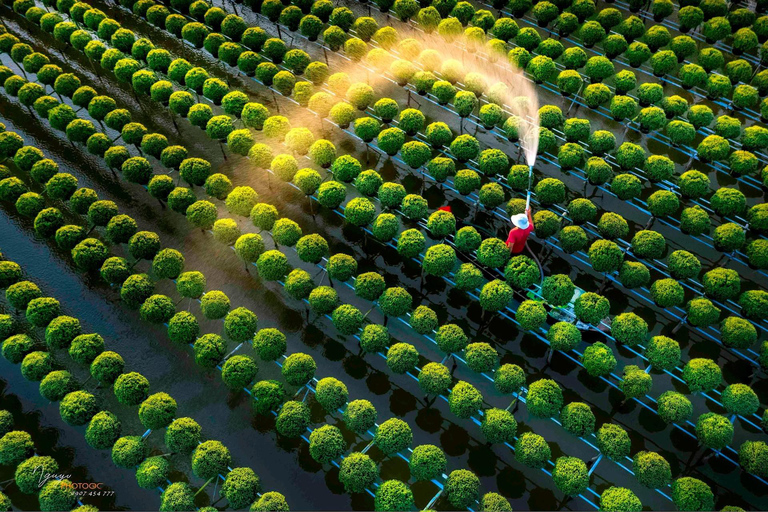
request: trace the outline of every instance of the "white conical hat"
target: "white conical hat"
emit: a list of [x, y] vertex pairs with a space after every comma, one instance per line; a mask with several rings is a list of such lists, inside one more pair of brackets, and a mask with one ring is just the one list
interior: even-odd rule
[[529, 222], [526, 214], [515, 214], [510, 219], [514, 226], [521, 229], [527, 229], [529, 226]]

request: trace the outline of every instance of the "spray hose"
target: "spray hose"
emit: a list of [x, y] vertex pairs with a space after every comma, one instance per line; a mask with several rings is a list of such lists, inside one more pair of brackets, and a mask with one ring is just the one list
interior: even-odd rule
[[533, 165], [529, 165], [528, 183], [526, 196], [525, 213], [527, 214], [530, 209], [531, 193], [533, 174]]
[[[526, 205], [526, 210], [527, 212], [530, 206], [531, 192], [533, 172], [533, 165], [529, 165], [528, 186], [527, 190]], [[525, 247], [534, 260], [537, 264], [540, 272], [540, 285], [543, 284], [544, 276], [543, 268], [541, 263], [538, 258], [528, 244], [526, 243]]]

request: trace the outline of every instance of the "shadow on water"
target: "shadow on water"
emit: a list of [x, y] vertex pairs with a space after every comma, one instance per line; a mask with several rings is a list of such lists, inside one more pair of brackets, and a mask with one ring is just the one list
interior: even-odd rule
[[[97, 497], [82, 498], [84, 502], [96, 504], [103, 510], [126, 510], [124, 503], [125, 496], [118, 495], [124, 491], [124, 486], [114, 484], [119, 480], [114, 476], [121, 471], [114, 467], [102, 468], [102, 456], [93, 450], [81, 449], [84, 441], [79, 433], [67, 433], [46, 424], [43, 412], [36, 410], [24, 410], [28, 408], [20, 397], [8, 392], [8, 382], [0, 378], [0, 409], [10, 412], [13, 416], [12, 429], [29, 433], [35, 446], [34, 455], [49, 456], [55, 460], [59, 468], [56, 473], [76, 483], [95, 482], [102, 482], [103, 494]], [[16, 468], [9, 466], [0, 466], [0, 481], [5, 482], [1, 491], [10, 498], [15, 509], [24, 510], [39, 510], [40, 506], [36, 495], [23, 494], [13, 481]], [[74, 439], [80, 442], [75, 445], [67, 444]]]

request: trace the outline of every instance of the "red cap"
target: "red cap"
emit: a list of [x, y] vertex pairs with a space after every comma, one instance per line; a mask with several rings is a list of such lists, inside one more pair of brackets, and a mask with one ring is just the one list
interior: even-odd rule
[[445, 211], [451, 213], [452, 211], [450, 206], [443, 206], [438, 208], [438, 211]]

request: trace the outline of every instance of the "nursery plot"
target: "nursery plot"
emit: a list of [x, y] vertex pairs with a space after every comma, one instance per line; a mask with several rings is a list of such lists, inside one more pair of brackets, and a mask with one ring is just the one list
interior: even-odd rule
[[[110, 302], [137, 344], [118, 337], [121, 350], [142, 351], [135, 368], [178, 400], [179, 416], [191, 416], [232, 450], [234, 460], [257, 471], [264, 489], [280, 490], [294, 509], [505, 509], [507, 501], [516, 509], [657, 509], [764, 508], [767, 448], [764, 441], [765, 289], [763, 177], [766, 143], [760, 105], [764, 76], [751, 70], [759, 61], [764, 19], [712, 2], [701, 6], [702, 33], [671, 41], [695, 6], [653, 2], [657, 24], [630, 16], [640, 5], [549, 4], [494, 6], [517, 14], [514, 26], [480, 4], [380, 2], [375, 6], [266, 2], [256, 5], [125, 2], [121, 5], [59, 3], [46, 9], [18, 0], [6, 14], [4, 97], [8, 175], [4, 182], [4, 213], [15, 225], [9, 240], [29, 234], [73, 280], [89, 283], [88, 302]], [[500, 48], [525, 69], [539, 104], [539, 152], [531, 185], [519, 142], [521, 125], [507, 119], [511, 108], [465, 72], [508, 65], [491, 57]], [[191, 494], [180, 476], [188, 472], [197, 507], [249, 505], [229, 490], [241, 473], [224, 464], [216, 475], [195, 464], [201, 448], [188, 461], [173, 455], [174, 474], [160, 486], [162, 508], [183, 507]], [[510, 259], [504, 244], [510, 214], [520, 212], [530, 186], [535, 231], [527, 244], [538, 259]], [[115, 204], [128, 235], [80, 204], [71, 180]], [[429, 62], [411, 38], [425, 31], [467, 62]], [[371, 400], [378, 419], [357, 433], [349, 416], [357, 399]], [[288, 404], [262, 410], [254, 398], [279, 381]], [[85, 226], [90, 240], [62, 250], [61, 224]], [[426, 444], [448, 459], [420, 477], [416, 462]], [[184, 271], [204, 273], [205, 285], [196, 293], [180, 285], [188, 277], [163, 265], [180, 261]], [[115, 97], [106, 110], [125, 108], [134, 116], [101, 114], [92, 101], [97, 94]], [[54, 175], [20, 140], [40, 148], [67, 176]], [[280, 495], [249, 496], [257, 510], [283, 507]], [[704, 37], [718, 40], [729, 64], [702, 50]], [[201, 329], [180, 339], [177, 328], [192, 318]], [[287, 335], [279, 352], [261, 351], [280, 337], [274, 326]], [[3, 244], [9, 259], [21, 262], [22, 250]], [[61, 68], [43, 70], [44, 54]], [[50, 90], [50, 107], [34, 99]], [[45, 294], [58, 296], [55, 283], [46, 282]], [[298, 483], [314, 493], [289, 491]], [[19, 309], [12, 290], [7, 307]]]

